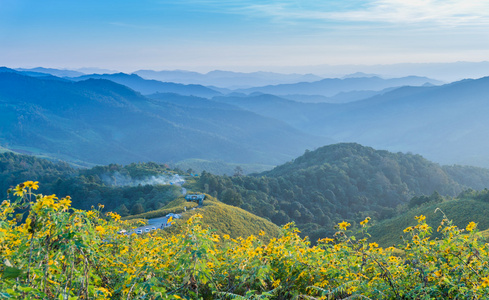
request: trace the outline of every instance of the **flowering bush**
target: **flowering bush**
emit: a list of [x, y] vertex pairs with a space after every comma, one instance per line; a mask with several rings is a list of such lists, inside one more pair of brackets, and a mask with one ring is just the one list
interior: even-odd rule
[[359, 297], [366, 299], [478, 299], [487, 298], [489, 294], [488, 244], [481, 241], [474, 222], [460, 230], [445, 217], [437, 231], [444, 233], [440, 240], [429, 239], [432, 229], [426, 224], [424, 216], [417, 216], [418, 225], [404, 229], [402, 247], [385, 249], [368, 240], [369, 217], [361, 222], [355, 238], [349, 229], [352, 225], [345, 221], [338, 224], [338, 232], [332, 237], [319, 240], [316, 246], [311, 246], [308, 240], [300, 237], [298, 229], [291, 223], [283, 226], [281, 237], [263, 243], [259, 235], [234, 239], [226, 235], [220, 236], [203, 227], [198, 214], [184, 222], [176, 220], [178, 230], [172, 235], [157, 231], [141, 235], [122, 235], [117, 233], [123, 228], [130, 232], [129, 225], [115, 213], [101, 213], [102, 206], [86, 211], [70, 208], [70, 197], [59, 198], [54, 195], [47, 196], [33, 193], [39, 187], [37, 182], [27, 181], [10, 191], [11, 199], [3, 201], [0, 207], [0, 251], [1, 265], [0, 298], [28, 299], [254, 299], [338, 299]]

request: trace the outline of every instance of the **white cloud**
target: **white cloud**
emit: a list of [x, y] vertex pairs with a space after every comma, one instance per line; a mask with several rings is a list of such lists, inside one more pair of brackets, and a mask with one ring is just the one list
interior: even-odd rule
[[285, 21], [316, 20], [344, 22], [369, 22], [395, 24], [430, 24], [447, 27], [469, 25], [482, 26], [489, 25], [489, 1], [485, 0], [373, 0], [360, 7], [347, 9], [337, 9], [338, 4], [330, 2], [319, 4], [315, 1], [277, 1], [266, 4], [247, 4], [242, 10], [255, 15], [267, 16], [279, 20]]

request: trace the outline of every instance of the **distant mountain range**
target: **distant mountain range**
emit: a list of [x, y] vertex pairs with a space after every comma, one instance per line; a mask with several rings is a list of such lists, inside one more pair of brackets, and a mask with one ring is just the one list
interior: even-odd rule
[[[190, 158], [228, 161], [238, 163], [257, 163], [276, 164], [287, 160], [303, 152], [305, 148], [313, 148], [330, 141], [326, 139], [304, 133], [282, 122], [231, 106], [200, 98], [191, 98], [193, 102], [208, 103], [197, 107], [185, 102], [186, 97], [174, 94], [160, 95], [157, 100], [148, 98], [125, 86], [104, 79], [92, 79], [76, 82], [68, 82], [60, 80], [50, 80], [22, 75], [14, 71], [0, 73], [0, 143], [7, 148], [20, 150], [25, 153], [44, 154], [72, 161], [79, 161], [99, 164], [114, 163], [126, 163], [149, 160], [162, 162], [177, 161]], [[182, 104], [178, 104], [177, 98], [182, 98]]]
[[489, 144], [484, 137], [489, 135], [489, 120], [486, 116], [489, 112], [489, 77], [473, 80], [467, 80], [439, 86], [404, 87], [387, 91], [367, 99], [343, 104], [313, 103], [302, 103], [285, 99], [274, 95], [258, 95], [246, 97], [216, 97], [215, 100], [239, 106], [262, 115], [278, 119], [311, 134], [326, 136], [336, 141], [354, 142], [394, 151], [409, 151], [422, 154], [432, 160], [446, 164], [455, 163], [489, 167], [489, 159], [486, 154], [489, 150]]
[[321, 80], [322, 77], [311, 74], [284, 74], [269, 72], [258, 72], [246, 73], [216, 70], [204, 74], [195, 72], [183, 71], [164, 71], [141, 70], [133, 72], [146, 79], [154, 79], [162, 81], [167, 81], [188, 84], [200, 84], [210, 86], [214, 86], [222, 88], [233, 89], [276, 84], [303, 82], [311, 82]]
[[375, 76], [373, 77], [354, 77], [341, 79], [335, 78], [332, 79], [328, 78], [313, 82], [303, 82], [288, 84], [273, 85], [243, 89], [237, 89], [235, 92], [247, 94], [256, 93], [256, 92], [277, 95], [319, 95], [329, 97], [336, 95], [342, 92], [357, 91], [379, 91], [387, 88], [407, 86], [438, 85], [443, 82], [429, 78], [413, 76], [390, 79], [385, 79]]
[[183, 95], [191, 95], [209, 98], [215, 96], [229, 94], [244, 94], [265, 93], [286, 96], [287, 98], [303, 102], [318, 102], [341, 103], [363, 99], [378, 94], [383, 90], [403, 86], [438, 85], [443, 83], [440, 81], [424, 77], [411, 76], [400, 78], [384, 79], [374, 74], [356, 73], [339, 78], [324, 78], [311, 74], [283, 74], [268, 72], [261, 72], [243, 73], [217, 70], [204, 74], [186, 71], [161, 71], [143, 70], [137, 71], [132, 74], [121, 73], [99, 74], [83, 74], [77, 71], [44, 68], [20, 69], [18, 71], [25, 75], [39, 77], [50, 75], [76, 81], [92, 78], [97, 79], [107, 79], [127, 86], [143, 94], [162, 93], [177, 93]]
[[[489, 167], [489, 159], [486, 155], [489, 145], [483, 137], [489, 134], [488, 108], [489, 79], [465, 80], [444, 85], [430, 78], [411, 76], [386, 80], [372, 74], [357, 73], [341, 78], [273, 85], [234, 90], [194, 84], [184, 84], [145, 79], [135, 74], [95, 74], [63, 78], [48, 74], [58, 72], [54, 69], [37, 68], [21, 71], [0, 67], [1, 80], [0, 103], [7, 109], [2, 115], [0, 140], [3, 146], [22, 146], [25, 151], [44, 149], [52, 155], [68, 155], [62, 159], [104, 163], [116, 157], [106, 154], [113, 150], [121, 155], [116, 162], [157, 160], [174, 161], [191, 159], [214, 160], [231, 163], [247, 163], [271, 165], [285, 161], [309, 148], [336, 142], [357, 142], [373, 147], [395, 151], [410, 151], [444, 164], [466, 164]], [[206, 78], [269, 77], [274, 79], [275, 73], [239, 73], [216, 71], [205, 74]], [[170, 71], [164, 75], [178, 74], [196, 78], [204, 74]], [[283, 75], [282, 80], [301, 80], [300, 75]], [[198, 141], [204, 146], [198, 146], [190, 141]], [[185, 145], [183, 150], [176, 145]], [[310, 80], [316, 79], [307, 75]]]
[[144, 79], [135, 74], [115, 73], [117, 74], [102, 74], [104, 75], [97, 74], [85, 75], [69, 79], [79, 81], [89, 79], [106, 79], [129, 87], [143, 94], [164, 93], [174, 93], [182, 95], [204, 97], [209, 98], [214, 96], [221, 95], [221, 93], [217, 91], [201, 85], [193, 84], [186, 85], [170, 82], [163, 82], [155, 80], [150, 80]]
[[15, 70], [26, 73], [37, 73], [48, 74], [59, 77], [75, 77], [85, 75], [85, 73], [77, 71], [71, 70], [63, 70], [51, 68], [35, 67], [37, 68], [32, 68], [28, 69], [24, 68], [16, 68]]

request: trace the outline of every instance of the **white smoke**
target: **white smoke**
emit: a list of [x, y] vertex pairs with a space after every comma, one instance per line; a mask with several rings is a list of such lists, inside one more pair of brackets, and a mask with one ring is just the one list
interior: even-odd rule
[[102, 181], [107, 185], [112, 186], [127, 186], [150, 185], [176, 185], [181, 186], [185, 181], [180, 175], [176, 174], [163, 174], [156, 176], [152, 176], [140, 179], [135, 179], [128, 175], [125, 175], [118, 172], [115, 172], [110, 174], [105, 174], [101, 176]]

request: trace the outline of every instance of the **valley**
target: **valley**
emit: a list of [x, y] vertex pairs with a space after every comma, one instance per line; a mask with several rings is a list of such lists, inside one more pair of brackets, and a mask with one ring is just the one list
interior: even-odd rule
[[[489, 171], [486, 159], [486, 122], [487, 78], [446, 83], [423, 77], [384, 79], [376, 76], [327, 79], [267, 74], [269, 80], [280, 83], [259, 87], [220, 87], [186, 83], [163, 82], [133, 74], [80, 74], [51, 69], [17, 70], [1, 68], [0, 75], [0, 189], [8, 192], [2, 208], [12, 221], [11, 203], [18, 206], [13, 227], [32, 223], [34, 203], [30, 212], [17, 201], [31, 197], [36, 186], [36, 203], [43, 203], [47, 219], [55, 218], [60, 225], [79, 215], [92, 231], [83, 233], [102, 254], [107, 243], [125, 245], [124, 237], [141, 246], [132, 252], [156, 251], [163, 241], [201, 245], [200, 255], [213, 275], [215, 263], [212, 252], [227, 260], [215, 246], [234, 242], [232, 248], [247, 247], [247, 256], [276, 255], [286, 246], [290, 254], [345, 250], [348, 258], [384, 253], [389, 256], [379, 258], [390, 262], [393, 266], [411, 252], [411, 239], [416, 246], [421, 235], [435, 258], [439, 240], [446, 244], [456, 234], [458, 243], [474, 238], [472, 247], [479, 247], [473, 229], [485, 241], [489, 225], [486, 216], [489, 211]], [[202, 206], [185, 200], [185, 193], [206, 194]], [[306, 271], [301, 266], [295, 282], [298, 290]], [[244, 75], [224, 72], [218, 76], [229, 76], [228, 83]], [[264, 74], [249, 74], [248, 83], [263, 78]], [[179, 266], [184, 266], [196, 257], [182, 256]], [[308, 78], [309, 82], [293, 83], [293, 78]], [[181, 233], [190, 231], [191, 240], [185, 240]], [[290, 274], [276, 275], [284, 280], [291, 280]], [[160, 226], [173, 216], [171, 226]], [[447, 234], [457, 226], [467, 229]], [[254, 262], [261, 269], [266, 261]], [[12, 273], [24, 271], [10, 266]], [[122, 246], [116, 256], [128, 250]], [[425, 248], [416, 248], [417, 257]]]

